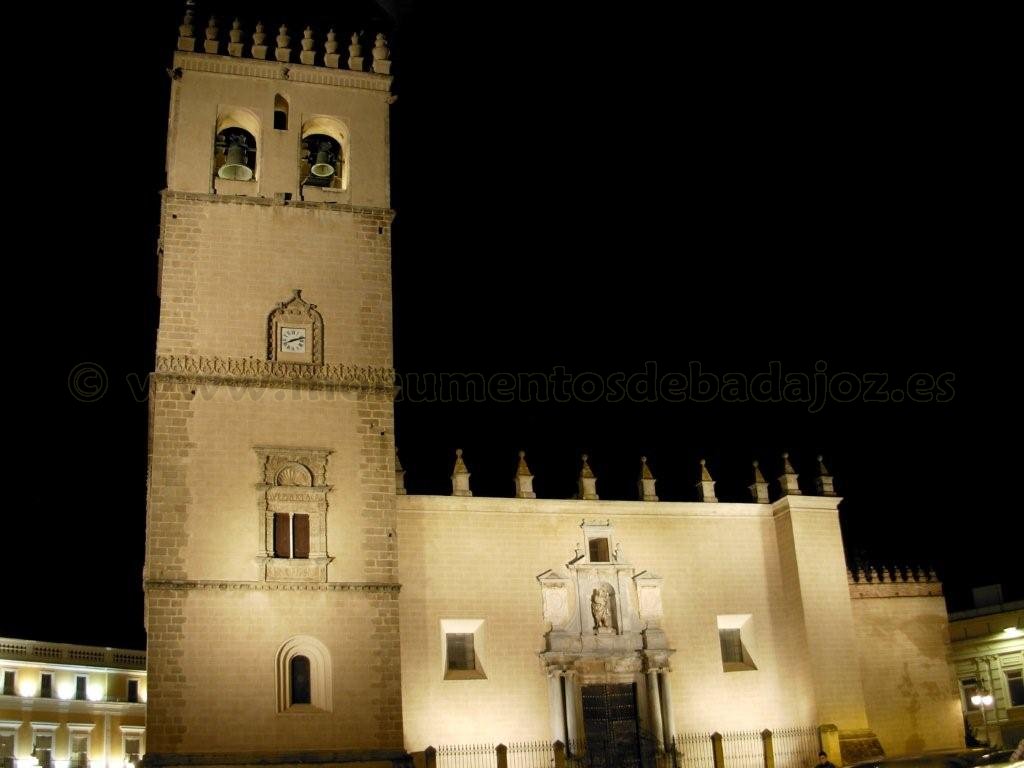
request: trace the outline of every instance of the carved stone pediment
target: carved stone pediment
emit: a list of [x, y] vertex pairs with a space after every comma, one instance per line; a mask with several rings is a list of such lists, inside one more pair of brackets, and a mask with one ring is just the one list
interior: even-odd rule
[[259, 457], [261, 464], [262, 483], [268, 486], [285, 486], [326, 487], [326, 465], [330, 450], [318, 448], [284, 447], [274, 446], [255, 446], [254, 449]]
[[[565, 573], [549, 569], [537, 577], [541, 590], [543, 616], [546, 627], [544, 652], [540, 655], [548, 669], [572, 670], [590, 680], [619, 679], [645, 671], [644, 664], [654, 664], [654, 668], [665, 667], [672, 652], [661, 628], [663, 609], [661, 601], [662, 579], [651, 572], [638, 572], [620, 557], [617, 542], [614, 551], [602, 544], [592, 550], [599, 558], [590, 558], [591, 540], [602, 539], [615, 544], [610, 523], [589, 523], [582, 524], [584, 553], [576, 546], [576, 554], [565, 566]], [[612, 553], [608, 560], [602, 559], [605, 552]]]

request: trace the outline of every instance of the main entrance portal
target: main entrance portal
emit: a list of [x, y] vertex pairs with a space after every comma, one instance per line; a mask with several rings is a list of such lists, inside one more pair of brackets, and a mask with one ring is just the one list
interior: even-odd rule
[[585, 759], [586, 765], [595, 768], [638, 768], [642, 765], [639, 735], [635, 684], [603, 684], [599, 685], [583, 685], [581, 693], [586, 750]]

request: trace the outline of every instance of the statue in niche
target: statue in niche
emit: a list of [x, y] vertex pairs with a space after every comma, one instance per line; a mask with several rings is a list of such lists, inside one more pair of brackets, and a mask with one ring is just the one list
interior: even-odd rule
[[602, 630], [609, 630], [613, 629], [612, 621], [611, 602], [611, 596], [609, 587], [602, 583], [594, 592], [592, 596], [592, 603], [591, 608], [595, 623], [595, 630], [599, 632]]

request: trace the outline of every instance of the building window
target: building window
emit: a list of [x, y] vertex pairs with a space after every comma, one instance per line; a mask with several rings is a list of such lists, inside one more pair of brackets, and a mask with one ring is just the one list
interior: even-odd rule
[[5, 768], [11, 768], [14, 764], [15, 736], [14, 732], [10, 731], [0, 733], [0, 764]]
[[972, 696], [977, 693], [979, 686], [976, 678], [964, 678], [960, 680], [963, 697], [965, 711], [978, 711], [980, 707], [972, 702]]
[[287, 130], [288, 126], [288, 120], [289, 106], [287, 100], [280, 94], [276, 94], [274, 102], [274, 130]]
[[754, 634], [751, 614], [731, 614], [717, 616], [718, 630], [723, 667], [723, 671], [728, 672], [751, 670], [757, 670], [753, 657], [752, 647]]
[[[253, 446], [259, 457], [262, 491], [259, 496], [262, 549], [258, 556], [262, 580], [269, 581], [327, 582], [327, 567], [333, 559], [327, 552], [327, 533], [328, 491], [326, 465], [330, 451], [317, 448], [285, 448], [273, 446]], [[313, 328], [313, 348], [322, 348], [322, 319], [305, 324]], [[267, 327], [276, 330], [278, 322], [296, 327], [300, 324], [272, 312]], [[282, 312], [290, 312], [299, 302], [308, 309], [296, 290], [293, 300], [282, 305]], [[319, 353], [313, 353], [312, 362], [322, 359]], [[278, 336], [270, 332], [271, 342]], [[316, 667], [315, 659], [310, 658], [312, 666]], [[310, 318], [301, 310], [302, 317]]]
[[299, 655], [291, 658], [291, 704], [311, 704], [310, 671], [310, 662], [307, 657]]
[[609, 546], [609, 542], [607, 538], [597, 538], [589, 540], [589, 558], [591, 562], [610, 562]]
[[330, 655], [326, 646], [315, 638], [308, 636], [295, 636], [286, 641], [278, 650], [276, 663], [278, 704], [278, 713], [320, 711], [330, 712], [333, 707], [332, 667]]
[[139, 738], [131, 737], [125, 737], [124, 742], [125, 761], [136, 765], [141, 757], [141, 743]]
[[274, 557], [281, 558], [308, 559], [310, 550], [309, 531], [309, 516], [304, 514], [274, 513]]
[[131, 703], [135, 703], [139, 702], [139, 681], [131, 679], [127, 681], [127, 701]]
[[725, 664], [735, 663], [742, 663], [743, 659], [743, 650], [740, 629], [719, 629], [722, 659]]
[[3, 695], [10, 696], [16, 695], [15, 690], [15, 672], [12, 670], [3, 670], [3, 687], [2, 691]]
[[69, 768], [89, 768], [90, 734], [95, 725], [86, 723], [68, 723], [67, 727], [69, 731]]
[[53, 762], [52, 754], [53, 750], [53, 736], [52, 732], [44, 733], [34, 733], [32, 756], [37, 759], [40, 768], [52, 768]]
[[75, 695], [75, 700], [86, 700], [87, 696], [87, 689], [88, 677], [83, 675], [76, 676]]
[[476, 662], [473, 639], [473, 633], [451, 633], [446, 635], [446, 658], [448, 671], [470, 671], [476, 669]]
[[1011, 707], [1024, 706], [1024, 672], [1017, 670], [1010, 670], [1005, 673], [1010, 702]]
[[483, 663], [484, 655], [483, 651], [484, 639], [483, 629], [484, 623], [482, 619], [445, 619], [441, 621], [443, 664], [443, 680], [461, 680], [486, 679]]
[[71, 768], [87, 768], [88, 764], [89, 740], [88, 734], [72, 733], [70, 739], [71, 744], [70, 755], [70, 762]]
[[41, 673], [41, 682], [39, 696], [42, 698], [52, 698], [53, 694], [53, 677], [51, 673]]
[[124, 758], [124, 762], [132, 764], [134, 766], [138, 766], [145, 751], [144, 738], [145, 728], [138, 726], [120, 726], [122, 737], [122, 741]]

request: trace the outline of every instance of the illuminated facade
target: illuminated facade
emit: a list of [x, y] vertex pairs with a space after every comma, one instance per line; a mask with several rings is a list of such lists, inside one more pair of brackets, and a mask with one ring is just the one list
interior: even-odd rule
[[5, 768], [32, 768], [36, 766], [60, 768], [127, 768], [126, 763], [138, 764], [145, 752], [146, 696], [146, 655], [139, 651], [41, 642], [0, 637], [0, 673], [3, 677], [0, 698], [0, 753]]
[[[699, 502], [658, 502], [652, 472], [640, 464], [639, 501], [605, 501], [584, 457], [577, 500], [537, 500], [525, 456], [515, 469], [515, 498], [474, 498], [466, 462], [458, 455], [451, 496], [406, 496], [394, 446], [388, 121], [391, 82], [386, 42], [377, 36], [369, 63], [356, 36], [343, 60], [332, 34], [321, 55], [308, 29], [295, 52], [283, 27], [272, 47], [266, 33], [232, 30], [226, 49], [213, 22], [201, 42], [187, 17], [172, 67], [167, 166], [160, 239], [160, 323], [150, 397], [151, 437], [145, 585], [150, 678], [149, 753], [153, 765], [250, 764], [255, 761], [388, 765], [433, 743], [534, 740], [596, 743], [611, 731], [665, 751], [682, 732], [821, 726], [822, 743], [837, 763], [879, 751], [958, 746], [963, 734], [946, 655], [948, 642], [939, 585], [920, 573], [876, 581], [847, 574], [832, 479], [820, 466], [813, 493], [804, 493], [789, 459], [782, 462], [777, 501], [755, 467], [750, 503], [718, 502], [707, 466], [698, 475]], [[878, 642], [910, 624], [913, 643]]]
[[1024, 736], [1024, 602], [1000, 603], [949, 615], [949, 627], [952, 644], [952, 658], [960, 690], [960, 697], [964, 716], [978, 739], [993, 745], [1015, 746]]

